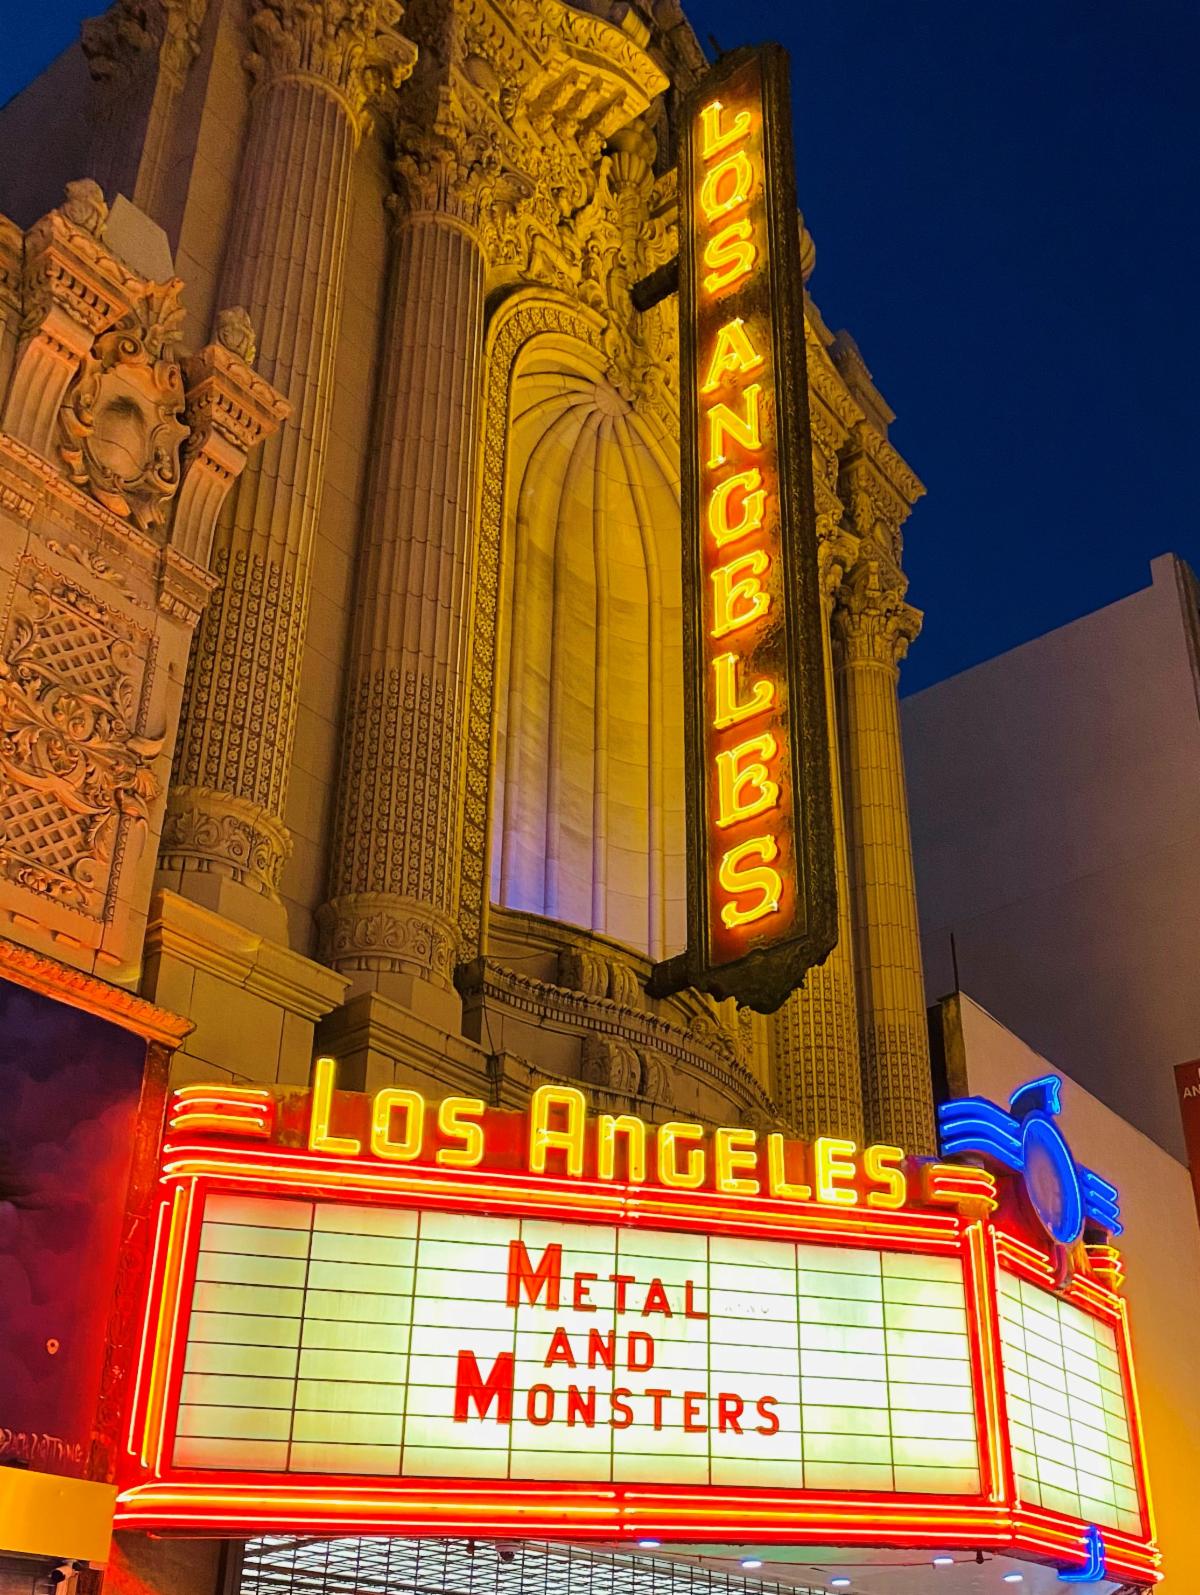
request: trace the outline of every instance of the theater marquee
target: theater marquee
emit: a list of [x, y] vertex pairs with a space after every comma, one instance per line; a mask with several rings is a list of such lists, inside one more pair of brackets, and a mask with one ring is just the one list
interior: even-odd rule
[[132, 1406], [118, 1526], [213, 1536], [251, 1532], [443, 1534], [989, 1548], [1079, 1570], [1100, 1549], [1112, 1576], [1150, 1583], [1156, 1570], [1125, 1315], [1111, 1233], [1119, 1224], [1110, 1186], [1080, 1170], [1080, 1229], [1066, 1262], [1009, 1169], [907, 1159], [900, 1149], [824, 1137], [807, 1146], [772, 1134], [586, 1113], [583, 1095], [569, 1086], [543, 1087], [526, 1115], [497, 1112], [468, 1097], [427, 1105], [416, 1092], [338, 1093], [327, 1061], [307, 1094], [191, 1086], [174, 1097], [163, 1154], [157, 1240]]
[[680, 149], [680, 325], [689, 868], [689, 948], [656, 970], [651, 989], [664, 993], [687, 983], [771, 1012], [831, 950], [837, 934], [819, 584], [812, 493], [802, 282], [786, 53], [775, 45], [737, 53], [720, 62], [684, 104]]

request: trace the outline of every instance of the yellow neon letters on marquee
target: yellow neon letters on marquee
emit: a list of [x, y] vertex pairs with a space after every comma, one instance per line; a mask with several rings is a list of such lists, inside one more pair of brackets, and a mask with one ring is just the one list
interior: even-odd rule
[[700, 1124], [676, 1121], [660, 1126], [657, 1133], [657, 1170], [660, 1181], [664, 1186], [681, 1189], [696, 1189], [702, 1185], [705, 1177], [704, 1153], [694, 1148], [687, 1152], [681, 1169], [676, 1146], [680, 1143], [688, 1144], [703, 1141], [705, 1132]]
[[[379, 1091], [374, 1100], [372, 1116], [371, 1149], [374, 1155], [388, 1161], [411, 1161], [420, 1155], [424, 1129], [425, 1099], [416, 1091], [398, 1088], [386, 1088]], [[394, 1115], [399, 1109], [404, 1111], [404, 1134], [401, 1140], [393, 1139]]]
[[626, 1177], [630, 1183], [644, 1183], [646, 1172], [646, 1126], [642, 1120], [632, 1115], [603, 1115], [597, 1123], [597, 1177], [603, 1180], [616, 1179], [616, 1147], [618, 1134], [624, 1137], [626, 1150]]
[[463, 1145], [440, 1148], [436, 1160], [443, 1166], [465, 1168], [477, 1167], [483, 1160], [485, 1151], [485, 1139], [481, 1120], [485, 1111], [485, 1104], [481, 1099], [464, 1097], [449, 1097], [439, 1105], [437, 1121], [439, 1132], [447, 1138], [460, 1140]]
[[336, 1072], [336, 1062], [330, 1057], [320, 1057], [315, 1061], [313, 1075], [309, 1143], [309, 1149], [337, 1156], [356, 1156], [361, 1150], [361, 1143], [355, 1138], [332, 1136], [329, 1132]]
[[[709, 1132], [699, 1122], [675, 1121], [653, 1127], [632, 1113], [589, 1115], [587, 1099], [579, 1088], [565, 1084], [541, 1086], [531, 1095], [524, 1157], [530, 1173], [583, 1178], [591, 1146], [596, 1179], [639, 1185], [654, 1182], [669, 1189], [697, 1190], [706, 1186], [727, 1196], [765, 1195], [782, 1200], [815, 1201], [829, 1206], [898, 1209], [907, 1205], [909, 1185], [901, 1148], [874, 1144], [860, 1151], [854, 1140], [820, 1137], [808, 1149], [775, 1131], [763, 1136], [748, 1127], [721, 1127]], [[336, 1084], [336, 1061], [327, 1057], [317, 1059], [309, 1101], [308, 1149], [343, 1158], [370, 1157], [391, 1165], [431, 1157], [441, 1167], [475, 1169], [487, 1161], [488, 1111], [482, 1099], [452, 1095], [434, 1106], [413, 1088], [385, 1087], [369, 1103], [370, 1142], [331, 1133]], [[803, 1160], [809, 1184], [788, 1167], [788, 1158]], [[427, 1143], [429, 1123], [437, 1124], [436, 1150]]]

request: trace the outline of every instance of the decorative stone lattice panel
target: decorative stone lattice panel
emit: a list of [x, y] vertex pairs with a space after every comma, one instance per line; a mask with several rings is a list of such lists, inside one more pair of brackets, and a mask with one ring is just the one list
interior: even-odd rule
[[162, 736], [146, 736], [145, 686], [156, 648], [153, 634], [29, 557], [22, 561], [4, 624], [0, 655], [0, 855], [5, 878], [54, 903], [97, 921], [111, 920], [121, 857], [133, 830], [146, 827], [160, 785], [150, 765], [162, 749]]

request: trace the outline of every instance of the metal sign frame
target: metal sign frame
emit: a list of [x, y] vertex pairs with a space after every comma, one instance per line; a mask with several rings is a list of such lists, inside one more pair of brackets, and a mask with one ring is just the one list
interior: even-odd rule
[[[680, 342], [689, 948], [653, 971], [649, 990], [659, 996], [689, 985], [762, 1011], [773, 1012], [837, 943], [837, 914], [829, 743], [821, 628], [825, 624], [817, 559], [800, 251], [787, 53], [770, 44], [725, 56], [683, 102], [680, 147]], [[727, 373], [753, 375], [753, 391], [715, 390], [706, 405], [702, 386], [721, 363]], [[714, 567], [721, 564], [731, 638], [720, 642]], [[739, 477], [714, 481], [714, 455], [726, 446]], [[760, 429], [761, 447], [745, 450], [748, 420]], [[718, 502], [725, 537], [714, 549], [714, 503]], [[754, 341], [729, 344], [733, 323]], [[736, 150], [738, 127], [748, 128], [744, 157]], [[739, 188], [738, 164], [753, 177]], [[726, 912], [746, 919], [731, 927]]]

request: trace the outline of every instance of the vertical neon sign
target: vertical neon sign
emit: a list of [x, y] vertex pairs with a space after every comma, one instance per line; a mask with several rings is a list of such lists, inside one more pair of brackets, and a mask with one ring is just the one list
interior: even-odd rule
[[664, 992], [688, 983], [771, 1012], [831, 948], [837, 934], [827, 733], [819, 626], [824, 625], [817, 571], [798, 228], [785, 51], [773, 45], [727, 57], [685, 102], [680, 157], [682, 433], [689, 793], [689, 950], [656, 970], [651, 989]]

